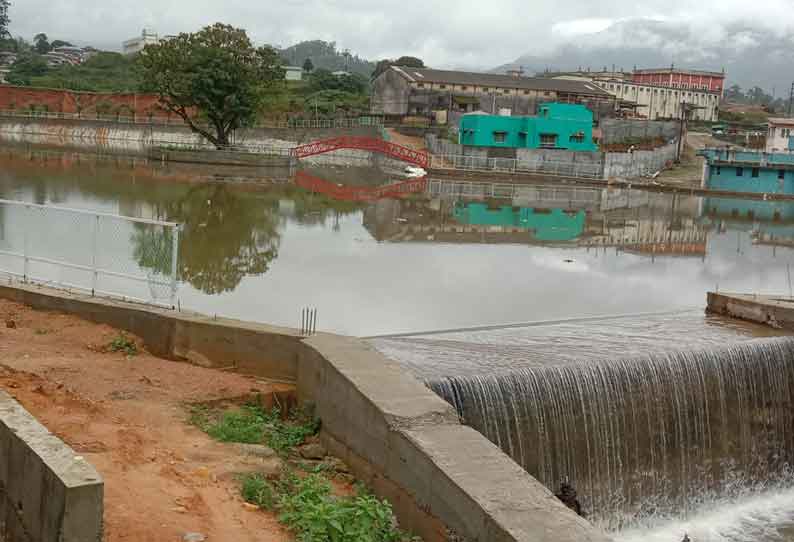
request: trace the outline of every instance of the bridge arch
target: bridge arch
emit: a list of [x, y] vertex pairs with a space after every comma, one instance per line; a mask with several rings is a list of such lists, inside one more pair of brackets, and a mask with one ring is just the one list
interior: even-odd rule
[[291, 152], [292, 156], [299, 159], [343, 149], [363, 150], [380, 153], [399, 160], [427, 169], [430, 164], [430, 158], [428, 153], [376, 138], [356, 136], [343, 136], [316, 141], [293, 148]]

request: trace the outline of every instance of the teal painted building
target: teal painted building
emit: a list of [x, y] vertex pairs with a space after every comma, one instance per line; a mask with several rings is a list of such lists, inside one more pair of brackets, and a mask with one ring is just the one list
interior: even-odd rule
[[542, 149], [558, 149], [576, 151], [596, 151], [598, 147], [593, 140], [593, 113], [581, 104], [566, 104], [554, 102], [539, 105], [537, 117], [523, 117], [501, 116], [478, 113], [470, 113], [461, 118], [459, 130], [459, 144], [470, 146], [487, 147]]
[[756, 151], [747, 151], [724, 149], [705, 149], [697, 153], [706, 158], [707, 165], [704, 171], [703, 185], [707, 188], [731, 191], [774, 194], [794, 194], [794, 154], [784, 153], [768, 153]]
[[463, 224], [487, 226], [498, 226], [528, 230], [532, 232], [535, 239], [540, 241], [553, 242], [571, 241], [581, 236], [585, 230], [586, 214], [584, 210], [572, 211], [566, 211], [558, 208], [550, 209], [541, 209], [522, 207], [502, 206], [495, 208], [489, 207], [486, 203], [473, 202], [469, 203], [457, 203], [453, 210], [453, 217], [459, 222]]

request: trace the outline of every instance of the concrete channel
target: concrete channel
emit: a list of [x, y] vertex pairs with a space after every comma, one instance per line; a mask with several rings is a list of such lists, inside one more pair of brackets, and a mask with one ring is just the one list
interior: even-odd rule
[[[462, 424], [453, 408], [394, 362], [360, 339], [329, 334], [302, 337], [297, 330], [178, 312], [80, 295], [29, 285], [0, 285], [0, 297], [38, 309], [63, 312], [125, 330], [141, 338], [150, 352], [163, 358], [249, 374], [295, 383], [300, 402], [314, 406], [323, 426], [321, 437], [331, 453], [346, 461], [355, 475], [392, 504], [402, 527], [432, 542], [448, 541], [450, 532], [471, 542], [606, 542], [609, 538], [567, 508], [547, 489], [480, 433]], [[101, 498], [80, 503], [101, 518]], [[70, 537], [57, 540], [64, 542], [91, 539]]]

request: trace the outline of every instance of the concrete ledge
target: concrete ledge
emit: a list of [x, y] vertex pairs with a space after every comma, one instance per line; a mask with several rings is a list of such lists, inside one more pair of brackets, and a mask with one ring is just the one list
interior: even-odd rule
[[39, 309], [66, 312], [96, 323], [106, 324], [134, 334], [141, 338], [150, 352], [157, 356], [172, 360], [185, 361], [211, 368], [235, 369], [239, 372], [284, 381], [296, 381], [298, 351], [302, 349], [301, 336], [296, 330], [190, 313], [184, 313], [138, 304], [128, 303], [35, 286], [16, 284], [12, 286], [0, 284], [0, 298], [11, 300]]
[[384, 496], [397, 500], [409, 496], [414, 509], [423, 513], [400, 514], [400, 508], [395, 506], [402, 525], [420, 535], [428, 542], [445, 539], [439, 533], [439, 525], [446, 525], [469, 541], [508, 542], [600, 542], [607, 539], [590, 524], [569, 510], [544, 487], [497, 447], [474, 429], [461, 425], [454, 409], [417, 380], [367, 344], [355, 339], [328, 335], [320, 335], [304, 340], [309, 348], [300, 356], [298, 368], [298, 391], [300, 399], [314, 403], [321, 418], [329, 447], [350, 463], [355, 473]]
[[707, 296], [707, 312], [731, 317], [763, 324], [779, 329], [794, 331], [794, 300], [780, 296], [762, 296], [750, 294], [738, 294], [709, 292]]
[[94, 468], [39, 423], [7, 393], [0, 391], [0, 540], [7, 542], [101, 542], [103, 534], [103, 480]]

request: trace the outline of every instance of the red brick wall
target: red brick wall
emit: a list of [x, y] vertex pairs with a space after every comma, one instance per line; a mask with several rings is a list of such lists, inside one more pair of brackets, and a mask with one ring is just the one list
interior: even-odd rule
[[46, 89], [0, 85], [0, 110], [20, 110], [33, 108], [38, 111], [75, 114], [80, 113], [85, 116], [89, 117], [98, 113], [105, 115], [119, 115], [129, 117], [133, 116], [144, 119], [150, 116], [162, 118], [171, 115], [159, 106], [157, 94], [104, 94], [52, 89]]

